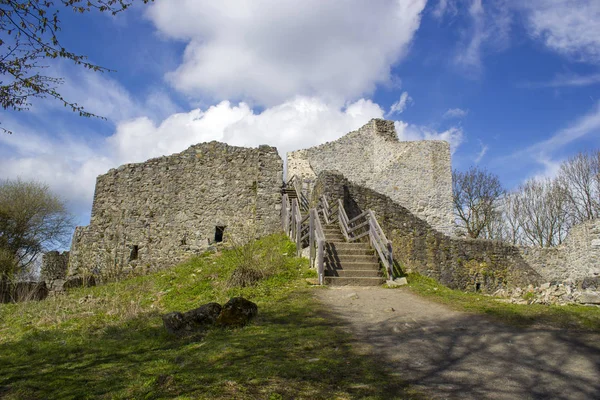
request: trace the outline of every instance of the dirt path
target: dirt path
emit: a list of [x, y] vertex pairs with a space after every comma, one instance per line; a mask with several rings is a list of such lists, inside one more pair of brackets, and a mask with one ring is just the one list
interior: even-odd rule
[[600, 333], [587, 333], [542, 329], [521, 329], [491, 321], [481, 316], [455, 311], [412, 294], [408, 288], [395, 289], [347, 287], [316, 290], [318, 298], [336, 318], [340, 318], [355, 335], [363, 349], [389, 363], [408, 382], [437, 399], [600, 399]]

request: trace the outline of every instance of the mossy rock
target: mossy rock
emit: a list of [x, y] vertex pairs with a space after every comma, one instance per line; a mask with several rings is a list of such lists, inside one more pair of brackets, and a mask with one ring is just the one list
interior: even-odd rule
[[217, 319], [217, 325], [224, 327], [240, 327], [244, 326], [252, 320], [258, 313], [258, 306], [254, 303], [241, 297], [234, 297], [227, 302], [223, 307]]

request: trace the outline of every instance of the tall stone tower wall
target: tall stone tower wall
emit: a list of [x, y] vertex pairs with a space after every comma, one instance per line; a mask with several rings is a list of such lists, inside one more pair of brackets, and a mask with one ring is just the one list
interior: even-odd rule
[[192, 146], [181, 153], [153, 159], [143, 163], [124, 165], [97, 178], [90, 225], [76, 228], [70, 253], [69, 274], [98, 273], [121, 273], [131, 271], [145, 272], [174, 265], [190, 255], [202, 252], [219, 239], [219, 231], [224, 227], [223, 236], [246, 241], [250, 236], [268, 234], [280, 230], [280, 192], [283, 175], [283, 163], [274, 147], [264, 146], [254, 149], [229, 146], [217, 141]]
[[288, 153], [287, 158], [288, 177], [296, 175], [305, 179], [315, 179], [319, 173], [327, 170], [340, 172], [353, 183], [369, 188], [387, 196], [427, 222], [440, 232], [451, 235], [453, 231], [451, 158], [449, 144], [444, 141], [425, 141], [405, 142], [399, 141], [392, 121], [374, 119], [356, 131], [350, 133], [335, 141], [311, 148]]

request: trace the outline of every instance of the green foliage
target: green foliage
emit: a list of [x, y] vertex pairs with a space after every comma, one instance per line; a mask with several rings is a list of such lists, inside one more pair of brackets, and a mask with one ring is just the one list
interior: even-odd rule
[[561, 306], [534, 304], [523, 305], [500, 302], [497, 298], [481, 294], [464, 292], [450, 289], [442, 285], [435, 280], [415, 273], [409, 275], [408, 279], [410, 288], [417, 293], [430, 299], [447, 305], [458, 310], [484, 314], [503, 322], [518, 326], [526, 327], [531, 325], [570, 329], [597, 331], [600, 330], [600, 309], [596, 307], [590, 307], [578, 305], [571, 305]]
[[0, 279], [9, 278], [24, 272], [42, 252], [50, 247], [63, 245], [72, 231], [72, 221], [63, 201], [53, 194], [46, 185], [35, 182], [5, 180], [0, 182]]
[[[84, 398], [138, 399], [143, 398], [280, 399], [420, 398], [388, 371], [367, 357], [356, 353], [351, 346], [351, 337], [337, 329], [339, 322], [325, 314], [311, 294], [305, 279], [316, 275], [308, 266], [307, 260], [294, 257], [294, 245], [283, 235], [273, 235], [256, 242], [264, 262], [275, 253], [281, 256], [271, 275], [249, 287], [227, 287], [227, 280], [240, 263], [236, 252], [228, 249], [221, 254], [205, 254], [175, 268], [98, 287], [74, 290], [65, 295], [42, 302], [0, 305], [0, 396], [4, 399], [39, 398], [79, 399]], [[172, 311], [185, 311], [211, 301], [224, 303], [231, 297], [240, 295], [256, 303], [260, 309], [257, 318], [245, 328], [230, 330], [212, 329], [202, 338], [177, 338], [169, 336], [162, 326], [160, 314]]]

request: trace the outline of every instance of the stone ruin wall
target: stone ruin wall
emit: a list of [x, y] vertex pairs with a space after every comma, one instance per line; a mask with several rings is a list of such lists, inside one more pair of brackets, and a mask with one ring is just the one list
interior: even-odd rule
[[561, 245], [549, 248], [521, 247], [521, 254], [544, 278], [547, 282], [560, 282], [568, 280], [578, 284], [600, 288], [600, 220], [597, 219], [572, 227], [566, 239]]
[[280, 229], [281, 188], [283, 175], [283, 163], [274, 147], [261, 146], [257, 149], [234, 147], [216, 141], [192, 146], [181, 153], [152, 159], [142, 163], [124, 165], [97, 178], [90, 225], [76, 228], [70, 252], [69, 275], [85, 275], [90, 273], [117, 274], [132, 272], [142, 273], [174, 265], [190, 256], [205, 251], [215, 239], [215, 228], [225, 226], [225, 237], [238, 241], [246, 240], [258, 235], [270, 234]]
[[490, 293], [501, 287], [512, 287], [542, 284], [542, 277], [522, 257], [517, 247], [494, 241], [451, 237], [437, 230], [430, 224], [417, 216], [406, 207], [399, 204], [388, 196], [369, 188], [356, 184], [335, 171], [324, 171], [317, 177], [311, 200], [315, 205], [321, 195], [325, 195], [330, 202], [341, 198], [350, 219], [367, 209], [373, 210], [388, 239], [392, 242], [395, 259], [406, 272], [414, 271], [436, 279], [443, 284], [451, 288], [470, 291], [479, 290]]
[[439, 231], [449, 235], [453, 233], [451, 157], [449, 143], [442, 141], [426, 141], [404, 142], [398, 140], [393, 121], [389, 121], [374, 119], [356, 131], [350, 133], [335, 141], [311, 148], [287, 153], [287, 174], [288, 178], [294, 175], [314, 181], [319, 173], [326, 171], [339, 171], [353, 183], [372, 189], [387, 196], [430, 224]]
[[564, 243], [559, 246], [549, 248], [519, 247], [497, 241], [451, 237], [440, 232], [406, 208], [398, 204], [388, 197], [368, 188], [352, 183], [340, 173], [325, 171], [317, 178], [312, 196], [313, 205], [321, 194], [327, 195], [329, 201], [341, 198], [350, 218], [368, 208], [374, 211], [388, 238], [393, 242], [394, 258], [404, 266], [436, 279], [450, 287], [465, 290], [474, 290], [479, 282], [481, 289], [491, 292], [504, 287], [525, 287], [530, 284], [537, 285], [548, 282], [554, 285], [570, 282], [570, 286], [581, 289], [600, 290], [600, 220], [589, 221], [572, 228]]

